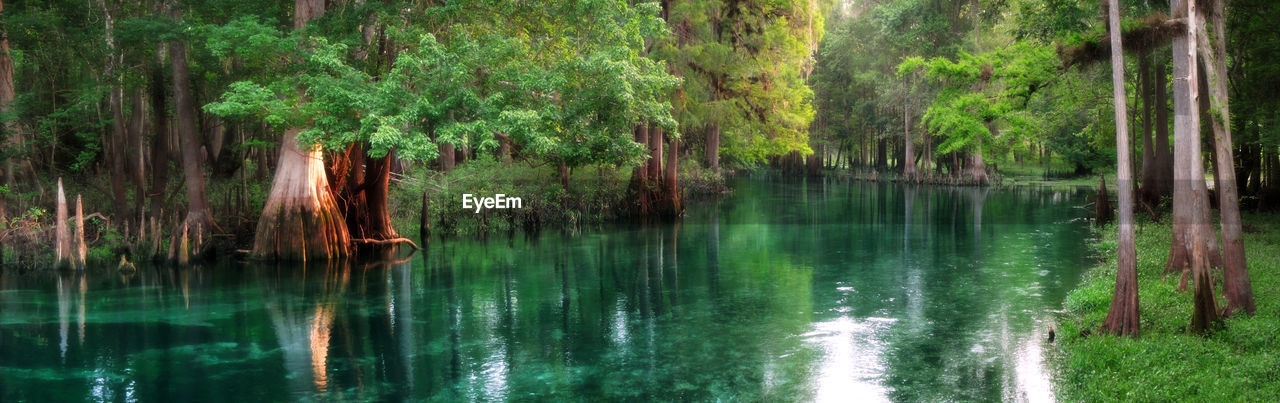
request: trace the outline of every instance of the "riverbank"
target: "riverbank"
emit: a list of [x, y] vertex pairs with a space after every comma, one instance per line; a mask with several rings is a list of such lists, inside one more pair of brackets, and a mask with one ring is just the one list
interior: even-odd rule
[[[504, 163], [488, 158], [481, 158], [461, 165], [445, 174], [424, 167], [401, 178], [392, 191], [389, 207], [394, 224], [401, 234], [416, 236], [420, 234], [423, 196], [427, 198], [430, 234], [437, 236], [462, 236], [483, 237], [492, 233], [504, 233], [516, 230], [533, 231], [544, 229], [561, 229], [572, 231], [618, 219], [625, 213], [632, 171], [631, 167], [599, 166], [582, 166], [569, 171], [568, 188], [563, 185], [556, 166], [519, 163]], [[691, 199], [728, 191], [724, 176], [713, 172], [692, 159], [681, 159], [677, 176], [682, 198]], [[465, 193], [476, 197], [502, 195], [521, 198], [520, 208], [475, 210], [462, 207]]]
[[1143, 221], [1136, 231], [1141, 327], [1141, 338], [1132, 339], [1098, 335], [1097, 330], [1107, 312], [1113, 290], [1117, 264], [1115, 259], [1116, 229], [1113, 224], [1101, 230], [1094, 246], [1104, 259], [1084, 275], [1079, 286], [1068, 295], [1059, 322], [1057, 345], [1049, 356], [1055, 367], [1058, 398], [1065, 401], [1171, 401], [1186, 400], [1269, 401], [1280, 395], [1280, 232], [1280, 214], [1246, 214], [1245, 245], [1257, 308], [1255, 316], [1228, 318], [1222, 329], [1203, 337], [1185, 333], [1192, 311], [1192, 295], [1176, 291], [1178, 275], [1163, 276], [1171, 234], [1167, 219], [1158, 223]]

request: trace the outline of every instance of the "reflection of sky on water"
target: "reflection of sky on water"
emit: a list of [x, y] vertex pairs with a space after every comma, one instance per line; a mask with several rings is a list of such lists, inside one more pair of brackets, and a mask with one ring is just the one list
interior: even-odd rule
[[846, 401], [855, 396], [861, 401], [889, 401], [888, 389], [881, 384], [884, 364], [881, 360], [881, 351], [884, 347], [877, 332], [896, 321], [891, 318], [872, 318], [857, 320], [842, 316], [830, 321], [815, 323], [811, 332], [801, 335], [809, 342], [818, 345], [825, 355], [819, 366], [819, 377], [814, 380], [816, 391], [815, 400], [821, 402], [833, 402]]

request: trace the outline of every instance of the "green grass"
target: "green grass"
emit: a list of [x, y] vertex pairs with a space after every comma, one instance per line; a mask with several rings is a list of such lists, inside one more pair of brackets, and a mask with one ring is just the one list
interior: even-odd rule
[[[1079, 286], [1068, 295], [1060, 325], [1058, 349], [1053, 350], [1059, 398], [1069, 401], [1185, 401], [1274, 401], [1280, 394], [1280, 214], [1247, 214], [1243, 219], [1250, 226], [1245, 235], [1247, 256], [1257, 308], [1254, 317], [1237, 317], [1227, 320], [1222, 328], [1206, 336], [1190, 335], [1186, 332], [1192, 312], [1191, 294], [1176, 291], [1178, 275], [1163, 276], [1171, 236], [1168, 223], [1144, 223], [1137, 229], [1137, 238], [1141, 338], [1135, 339], [1099, 335], [1097, 331], [1107, 312], [1114, 287], [1116, 232], [1114, 224], [1101, 230], [1096, 246], [1101, 256], [1109, 256], [1086, 275]], [[1085, 329], [1093, 333], [1088, 336], [1081, 335]]]

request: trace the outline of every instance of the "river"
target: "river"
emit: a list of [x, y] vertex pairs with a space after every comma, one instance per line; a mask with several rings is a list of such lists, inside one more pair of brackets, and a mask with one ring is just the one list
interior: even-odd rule
[[99, 400], [123, 401], [284, 400], [721, 400], [912, 401], [961, 400], [1053, 401], [1052, 379], [1044, 357], [1052, 314], [1093, 261], [1088, 246], [1087, 191], [1065, 189], [942, 187], [834, 181], [828, 178], [754, 178], [735, 179], [733, 194], [718, 200], [689, 203], [687, 216], [677, 224], [615, 224], [571, 234], [555, 231], [433, 243], [402, 262], [292, 266], [229, 263], [184, 269], [146, 266], [131, 274], [98, 267], [83, 273], [0, 273], [0, 401]]

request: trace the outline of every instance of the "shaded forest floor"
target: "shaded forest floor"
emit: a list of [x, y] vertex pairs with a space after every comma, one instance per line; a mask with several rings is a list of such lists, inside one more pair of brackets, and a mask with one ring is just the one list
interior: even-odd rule
[[[1167, 216], [1160, 222], [1141, 222], [1137, 230], [1137, 237], [1141, 338], [1132, 339], [1100, 335], [1096, 332], [1108, 310], [1116, 274], [1116, 226], [1102, 228], [1094, 245], [1099, 256], [1107, 256], [1083, 277], [1079, 286], [1068, 295], [1058, 331], [1059, 349], [1052, 349], [1051, 360], [1055, 361], [1058, 398], [1068, 401], [1212, 401], [1270, 401], [1280, 394], [1280, 213], [1258, 214], [1245, 214], [1245, 246], [1257, 309], [1253, 317], [1237, 317], [1226, 320], [1221, 328], [1206, 336], [1188, 335], [1186, 331], [1192, 314], [1192, 293], [1176, 291], [1179, 275], [1163, 275], [1171, 234]], [[1220, 290], [1221, 273], [1218, 269], [1216, 289]], [[1220, 297], [1219, 307], [1226, 304]], [[1093, 334], [1083, 337], [1084, 330]]]

